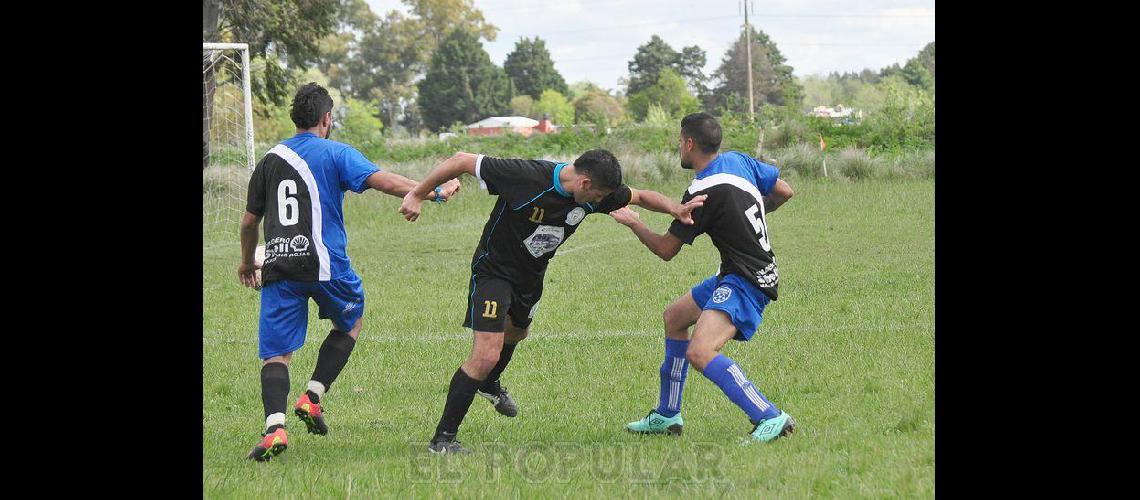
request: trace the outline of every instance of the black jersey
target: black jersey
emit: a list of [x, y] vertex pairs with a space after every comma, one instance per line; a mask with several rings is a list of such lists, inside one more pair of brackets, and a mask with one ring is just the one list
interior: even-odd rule
[[246, 211], [263, 217], [266, 254], [262, 269], [262, 283], [280, 280], [313, 281], [330, 281], [353, 275], [346, 251], [347, 235], [344, 227], [342, 209], [344, 191], [361, 192], [368, 188], [365, 180], [380, 169], [362, 156], [360, 152], [345, 144], [320, 138], [309, 132], [303, 132], [275, 146], [258, 163], [248, 183]]
[[568, 164], [542, 160], [502, 159], [479, 155], [476, 161], [476, 174], [481, 186], [499, 197], [484, 228], [472, 260], [472, 273], [503, 278], [518, 284], [529, 284], [542, 279], [548, 263], [560, 245], [570, 237], [588, 214], [595, 213], [608, 213], [627, 205], [631, 198], [631, 190], [624, 185], [596, 204], [591, 203], [579, 204], [562, 187], [558, 179], [561, 168]]
[[693, 225], [686, 225], [678, 221], [673, 222], [668, 231], [685, 243], [690, 245], [699, 234], [708, 233], [722, 258], [718, 275], [736, 274], [746, 278], [772, 299], [776, 300], [779, 280], [775, 256], [770, 243], [765, 217], [764, 196], [771, 192], [779, 175], [777, 168], [735, 151], [729, 151], [719, 155], [697, 175], [682, 197], [684, 203], [701, 194], [708, 194], [703, 206], [692, 211]]

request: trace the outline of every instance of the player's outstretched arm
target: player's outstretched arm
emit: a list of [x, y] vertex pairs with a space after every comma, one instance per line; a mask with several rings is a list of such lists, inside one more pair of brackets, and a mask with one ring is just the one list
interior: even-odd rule
[[640, 220], [639, 214], [628, 207], [623, 207], [608, 214], [614, 219], [630, 228], [647, 248], [664, 261], [669, 261], [681, 250], [682, 241], [672, 234], [667, 232], [660, 235], [653, 232]]
[[693, 221], [691, 217], [692, 210], [703, 205], [707, 195], [698, 195], [685, 204], [680, 204], [660, 193], [648, 190], [639, 190], [630, 188], [631, 192], [630, 203], [656, 212], [669, 214], [683, 223], [691, 225]]
[[261, 267], [255, 261], [254, 256], [258, 239], [258, 230], [261, 221], [261, 217], [246, 211], [240, 224], [241, 256], [241, 262], [238, 269], [239, 280], [245, 287], [256, 288], [260, 285], [256, 282], [255, 271]]
[[[391, 195], [403, 198], [418, 185], [418, 182], [391, 171], [381, 171], [372, 174], [366, 180], [367, 185], [371, 188]], [[460, 186], [458, 180], [440, 185], [439, 201], [445, 201], [458, 191]], [[436, 199], [436, 193], [433, 189], [424, 199], [432, 200]]]
[[420, 214], [422, 201], [430, 197], [435, 187], [447, 182], [453, 181], [458, 185], [458, 177], [464, 173], [475, 175], [475, 167], [477, 155], [464, 152], [459, 152], [441, 163], [431, 170], [428, 175], [404, 196], [404, 201], [398, 210], [409, 221], [415, 221]]
[[794, 193], [790, 185], [782, 179], [777, 180], [770, 193], [764, 197], [765, 212], [769, 213], [774, 211], [792, 197]]

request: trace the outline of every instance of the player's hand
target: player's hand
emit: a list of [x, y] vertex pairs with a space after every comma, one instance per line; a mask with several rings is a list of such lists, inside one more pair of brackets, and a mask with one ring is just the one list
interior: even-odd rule
[[694, 221], [691, 216], [693, 209], [703, 206], [704, 202], [708, 195], [700, 195], [693, 198], [688, 202], [680, 206], [676, 213], [673, 214], [675, 218], [685, 224], [690, 225], [694, 224]]
[[398, 209], [400, 213], [404, 215], [405, 219], [409, 221], [415, 221], [419, 216], [421, 211], [422, 199], [417, 196], [413, 190], [408, 192], [404, 197], [402, 204]]
[[445, 202], [452, 196], [460, 190], [461, 185], [459, 179], [453, 179], [441, 185], [441, 191], [439, 195], [441, 201]]
[[627, 226], [631, 226], [641, 221], [638, 213], [632, 210], [627, 206], [610, 212], [609, 215], [619, 222]]
[[263, 267], [256, 263], [242, 263], [237, 270], [240, 283], [249, 288], [258, 289], [261, 287], [261, 283], [259, 283], [255, 272]]

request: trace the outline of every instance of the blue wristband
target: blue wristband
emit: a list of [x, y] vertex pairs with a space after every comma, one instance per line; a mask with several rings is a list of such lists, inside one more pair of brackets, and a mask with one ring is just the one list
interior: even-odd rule
[[441, 187], [437, 186], [434, 190], [436, 194], [434, 201], [437, 203], [442, 203], [441, 194], [442, 190]]

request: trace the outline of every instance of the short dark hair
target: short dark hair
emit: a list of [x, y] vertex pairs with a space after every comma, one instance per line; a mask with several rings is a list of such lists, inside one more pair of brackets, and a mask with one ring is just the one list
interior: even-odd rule
[[333, 107], [333, 100], [326, 89], [314, 82], [311, 82], [302, 86], [297, 92], [293, 100], [290, 115], [291, 120], [299, 129], [308, 129], [317, 125], [324, 114], [330, 112]]
[[616, 190], [622, 183], [622, 175], [620, 165], [616, 157], [609, 151], [602, 149], [594, 149], [584, 153], [574, 161], [575, 171], [589, 177], [597, 189]]
[[703, 153], [708, 154], [714, 153], [719, 149], [722, 139], [722, 130], [715, 117], [708, 113], [704, 112], [700, 112], [687, 115], [681, 121], [681, 136], [693, 139]]

